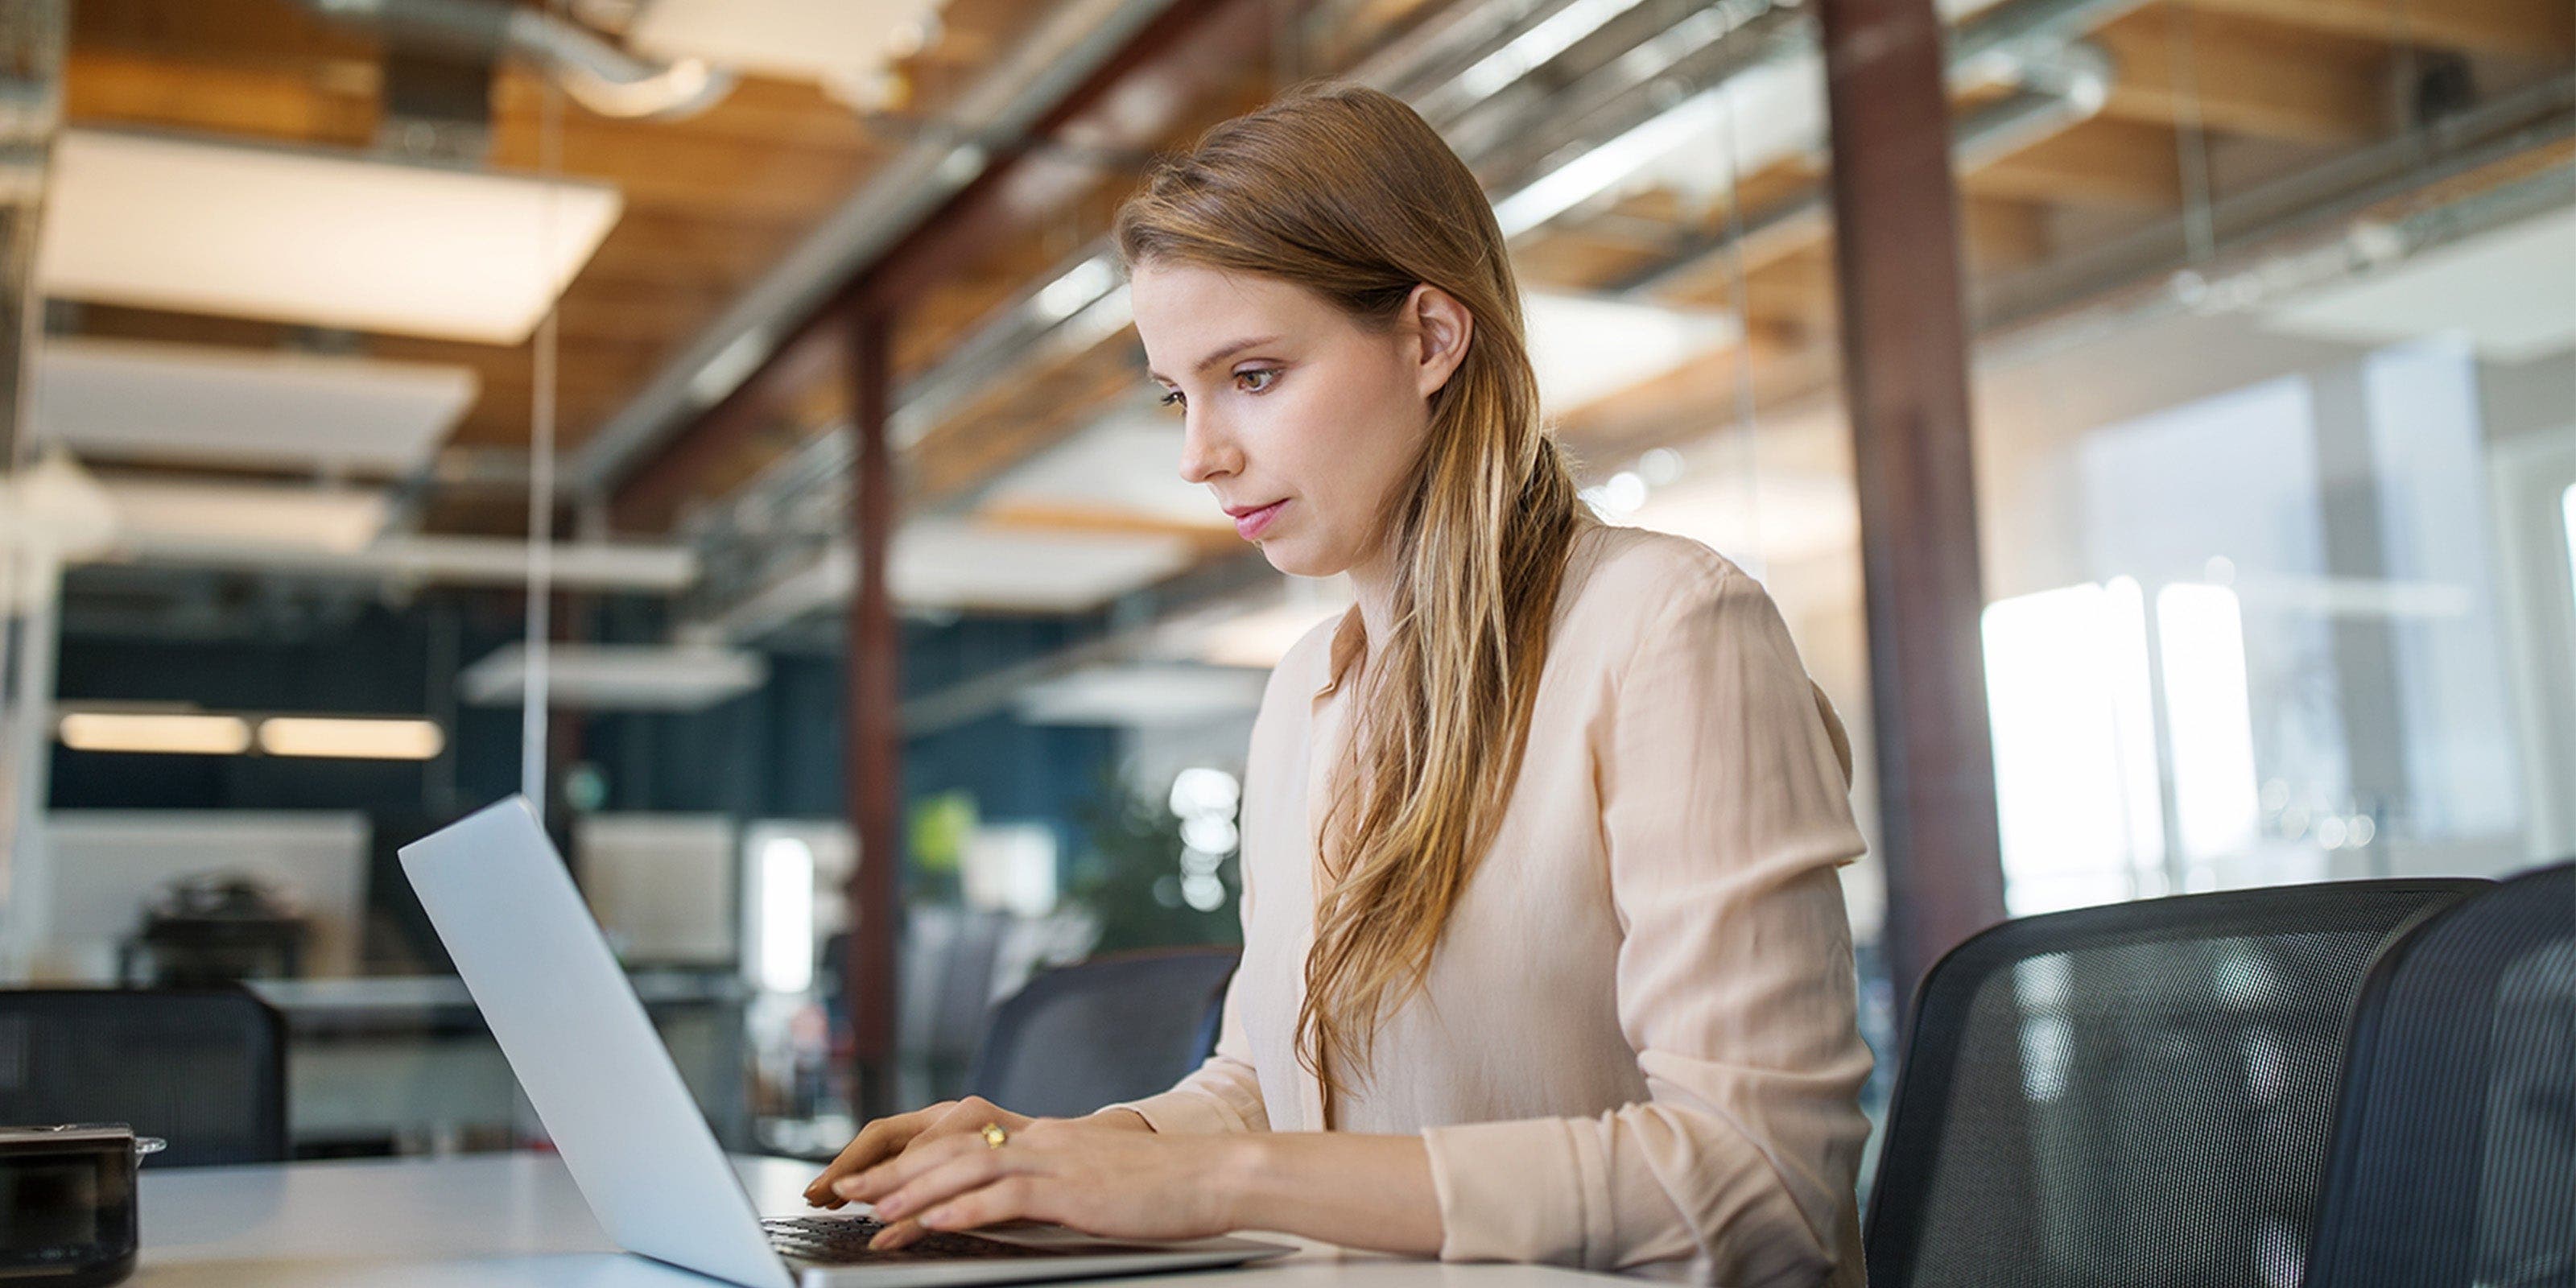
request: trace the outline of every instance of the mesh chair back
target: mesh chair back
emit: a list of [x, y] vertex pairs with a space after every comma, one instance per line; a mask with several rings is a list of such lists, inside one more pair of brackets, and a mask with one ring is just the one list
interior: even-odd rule
[[237, 990], [100, 990], [0, 990], [0, 1124], [29, 1125], [95, 1121], [129, 1122], [139, 1134], [166, 1138], [168, 1150], [145, 1160], [152, 1167], [285, 1161], [287, 1150], [284, 1025], [278, 1013], [249, 993]]
[[2351, 1002], [2367, 966], [2394, 929], [2484, 883], [2464, 879], [2335, 883], [2174, 897], [2023, 918], [1980, 933], [1937, 962], [1919, 990], [1865, 1231], [1872, 1285], [1986, 1285], [1998, 1288], [2264, 1288], [2294, 1281], [2305, 1253]]
[[2389, 951], [2371, 971], [2357, 1003], [2343, 1093], [2307, 1276], [2308, 1288], [2447, 1288], [2576, 1285], [2576, 865], [2562, 864], [2513, 878], [2428, 920]]
[[1232, 949], [1196, 949], [1106, 958], [1045, 972], [995, 1009], [970, 1083], [971, 1091], [1013, 1111], [1041, 1116], [1078, 1116], [1108, 1104], [1165, 1091], [1205, 1060], [1214, 1047], [1219, 1006], [1238, 957]]

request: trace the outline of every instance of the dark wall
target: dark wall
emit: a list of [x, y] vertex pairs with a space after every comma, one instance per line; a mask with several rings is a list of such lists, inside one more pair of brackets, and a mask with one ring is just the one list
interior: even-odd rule
[[[207, 642], [66, 631], [57, 690], [62, 701], [190, 702], [209, 709], [418, 716], [432, 711], [434, 657], [467, 664], [518, 637], [518, 607], [507, 595], [424, 596], [403, 609], [370, 606], [342, 624], [311, 627], [292, 637]], [[782, 653], [762, 689], [700, 712], [566, 714], [567, 762], [592, 765], [605, 778], [609, 811], [727, 812], [742, 817], [838, 817], [843, 813], [842, 682], [838, 658]], [[414, 831], [499, 799], [517, 788], [520, 724], [518, 708], [462, 707], [452, 715], [449, 765], [268, 758], [98, 754], [55, 748], [52, 807], [364, 811]], [[1036, 819], [1055, 824], [1068, 854], [1079, 846], [1079, 815], [1116, 751], [1113, 730], [1022, 725], [1005, 712], [910, 741], [906, 750], [906, 797], [965, 789], [988, 819]], [[1098, 628], [1083, 621], [968, 617], [946, 626], [907, 625], [905, 692], [916, 696], [1052, 651]], [[608, 600], [585, 606], [579, 626], [589, 639], [659, 639], [664, 626], [658, 604]]]

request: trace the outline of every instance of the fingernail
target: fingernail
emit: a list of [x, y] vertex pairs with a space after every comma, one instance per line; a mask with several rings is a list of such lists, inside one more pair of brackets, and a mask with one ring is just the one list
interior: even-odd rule
[[923, 1226], [931, 1228], [945, 1228], [951, 1216], [951, 1209], [943, 1207], [934, 1209], [922, 1216], [919, 1222]]
[[834, 1192], [846, 1198], [858, 1198], [863, 1190], [862, 1178], [850, 1177], [834, 1183], [832, 1187]]
[[875, 1204], [874, 1209], [879, 1218], [890, 1221], [900, 1216], [907, 1207], [907, 1202], [901, 1196], [891, 1196]]

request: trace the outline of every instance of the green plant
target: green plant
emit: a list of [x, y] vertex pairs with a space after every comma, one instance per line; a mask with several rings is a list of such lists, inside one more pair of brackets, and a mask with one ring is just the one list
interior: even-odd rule
[[1156, 947], [1241, 943], [1237, 904], [1240, 895], [1239, 856], [1228, 854], [1214, 872], [1224, 896], [1209, 909], [1193, 908], [1182, 894], [1184, 844], [1179, 820], [1166, 803], [1167, 786], [1139, 782], [1113, 770], [1105, 771], [1091, 806], [1079, 812], [1088, 848], [1075, 865], [1066, 900], [1097, 917], [1101, 933], [1093, 952], [1106, 953]]

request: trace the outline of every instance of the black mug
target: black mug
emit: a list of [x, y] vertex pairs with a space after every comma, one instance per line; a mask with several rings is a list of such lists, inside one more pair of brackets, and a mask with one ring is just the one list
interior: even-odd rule
[[135, 1178], [140, 1157], [165, 1147], [160, 1139], [137, 1136], [129, 1125], [119, 1123], [0, 1128], [0, 1281], [49, 1288], [103, 1288], [124, 1281], [135, 1269], [139, 1239]]

